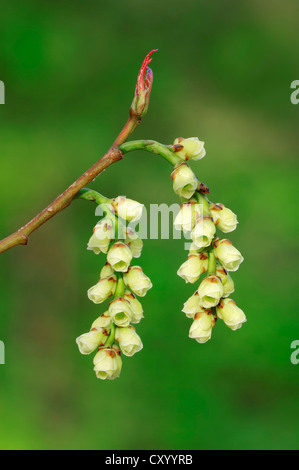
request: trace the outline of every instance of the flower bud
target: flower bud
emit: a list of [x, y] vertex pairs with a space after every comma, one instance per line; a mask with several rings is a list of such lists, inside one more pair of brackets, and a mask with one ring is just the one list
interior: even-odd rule
[[135, 232], [134, 230], [127, 226], [126, 230], [125, 239], [125, 243], [130, 247], [133, 257], [137, 258], [141, 256], [141, 252], [143, 247], [143, 243], [142, 241]]
[[209, 309], [217, 305], [222, 297], [224, 292], [222, 283], [219, 277], [215, 275], [211, 274], [204, 279], [203, 279], [198, 289], [198, 291], [200, 298], [200, 305], [205, 308]]
[[132, 314], [131, 323], [136, 324], [134, 323], [139, 323], [143, 317], [143, 309], [141, 304], [133, 293], [129, 291], [126, 291], [124, 295], [124, 299], [128, 301], [130, 305], [132, 312]]
[[189, 337], [196, 340], [199, 343], [203, 344], [210, 340], [212, 335], [212, 330], [215, 324], [215, 319], [211, 311], [212, 310], [203, 310], [203, 311], [196, 313], [192, 324], [189, 331]]
[[230, 240], [224, 239], [216, 239], [213, 243], [215, 255], [227, 271], [236, 271], [244, 259], [240, 252], [233, 246]]
[[181, 197], [186, 199], [190, 199], [193, 195], [196, 190], [198, 185], [198, 181], [194, 173], [186, 163], [179, 164], [181, 165], [176, 166], [172, 173], [171, 172], [171, 177], [173, 181], [173, 188], [175, 193]]
[[99, 254], [100, 252], [107, 253], [109, 245], [114, 238], [114, 228], [112, 223], [110, 219], [104, 217], [94, 228], [93, 234], [88, 243], [87, 249], [92, 250], [95, 254]]
[[111, 327], [111, 319], [109, 314], [107, 310], [105, 313], [104, 313], [94, 321], [92, 325], [92, 329], [96, 329], [100, 330], [103, 329], [110, 329]]
[[213, 219], [214, 223], [222, 232], [227, 233], [231, 232], [236, 229], [238, 223], [237, 216], [231, 210], [227, 208], [222, 204], [211, 204], [210, 209]]
[[131, 327], [120, 328], [116, 328], [115, 337], [116, 340], [119, 344], [121, 350], [123, 354], [130, 357], [141, 350], [143, 347], [142, 341], [136, 332], [134, 327], [130, 326]]
[[108, 311], [111, 319], [117, 326], [124, 327], [129, 326], [130, 323], [133, 315], [132, 310], [128, 301], [123, 298], [117, 298], [110, 303]]
[[130, 266], [128, 272], [124, 274], [124, 281], [126, 285], [129, 289], [133, 291], [133, 293], [141, 297], [144, 297], [149, 289], [153, 286], [150, 280], [143, 272], [142, 268], [138, 266]]
[[146, 114], [148, 108], [151, 91], [153, 80], [153, 72], [148, 66], [152, 59], [150, 57], [152, 53], [158, 50], [152, 50], [145, 58], [143, 62], [140, 70], [138, 75], [137, 82], [135, 90], [135, 95], [131, 107], [131, 113], [141, 118], [143, 116]]
[[196, 282], [203, 273], [207, 271], [208, 265], [208, 257], [207, 253], [203, 252], [202, 253], [189, 255], [187, 260], [181, 266], [177, 272], [178, 275], [183, 278], [186, 282], [192, 283]]
[[219, 265], [217, 265], [216, 270], [216, 275], [221, 279], [224, 290], [223, 298], [224, 297], [228, 297], [230, 294], [234, 292], [234, 283], [231, 277], [223, 267]]
[[107, 259], [113, 269], [118, 272], [125, 272], [127, 271], [132, 259], [132, 253], [129, 247], [125, 244], [121, 242], [118, 242], [113, 244], [109, 250], [107, 255]]
[[200, 298], [197, 290], [184, 304], [182, 311], [188, 318], [194, 318], [194, 316], [197, 312], [201, 311], [200, 302]]
[[186, 232], [190, 232], [194, 227], [197, 213], [199, 212], [200, 207], [197, 203], [196, 201], [190, 201], [181, 205], [180, 210], [175, 219], [174, 224], [175, 228], [178, 230], [183, 230], [186, 234]]
[[112, 200], [112, 206], [116, 214], [123, 219], [129, 222], [137, 221], [141, 218], [144, 205], [136, 201], [127, 198], [123, 196], [118, 196]]
[[109, 263], [107, 262], [103, 267], [100, 273], [100, 278], [105, 278], [110, 277], [114, 275], [114, 271]]
[[103, 346], [105, 343], [109, 334], [108, 330], [104, 330], [92, 329], [91, 331], [80, 336], [76, 339], [77, 344], [81, 353], [82, 354], [86, 355], [90, 354], [94, 351], [100, 346]]
[[208, 247], [211, 243], [214, 237], [216, 230], [213, 220], [209, 217], [200, 217], [197, 221], [195, 226], [191, 233], [191, 238], [196, 246], [200, 248]]
[[103, 302], [112, 295], [114, 294], [116, 287], [116, 276], [110, 276], [112, 277], [100, 279], [97, 284], [89, 289], [87, 294], [90, 300], [96, 304], [102, 303]]
[[200, 141], [197, 137], [193, 137], [185, 139], [183, 138], [178, 138], [174, 140], [174, 145], [182, 146], [183, 148], [176, 152], [176, 155], [182, 159], [182, 160], [186, 160], [190, 159], [195, 160], [199, 160], [203, 158], [206, 154], [204, 146], [204, 142]]
[[94, 370], [98, 379], [104, 380], [107, 379], [112, 380], [119, 377], [121, 371], [122, 365], [120, 354], [120, 350], [114, 346], [115, 347], [109, 348], [102, 348], [98, 351], [93, 360], [94, 364]]
[[246, 317], [244, 313], [236, 304], [232, 299], [223, 299], [220, 303], [216, 308], [217, 315], [228, 327], [234, 331], [241, 328], [243, 324], [247, 321]]

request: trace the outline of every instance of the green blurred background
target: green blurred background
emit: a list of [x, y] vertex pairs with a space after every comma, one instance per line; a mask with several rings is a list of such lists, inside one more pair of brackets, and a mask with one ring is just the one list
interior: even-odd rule
[[[6, 104], [1, 106], [0, 232], [3, 237], [20, 227], [58, 195], [107, 150], [127, 118], [139, 67], [148, 50], [159, 48], [152, 63], [154, 82], [149, 112], [133, 138], [150, 138], [169, 144], [178, 136], [197, 136], [206, 142], [207, 157], [192, 166], [211, 191], [211, 200], [224, 203], [238, 214], [239, 228], [229, 237], [246, 258], [239, 271], [233, 274], [237, 290], [232, 297], [247, 314], [248, 323], [236, 334], [219, 322], [209, 343], [201, 346], [187, 337], [191, 322], [181, 311], [182, 305], [195, 289], [175, 274], [187, 255], [180, 240], [147, 240], [140, 263], [155, 285], [144, 300], [145, 318], [137, 328], [145, 348], [133, 358], [124, 358], [121, 378], [111, 382], [96, 381], [91, 357], [81, 356], [74, 341], [104, 309], [89, 302], [85, 292], [96, 280], [105, 258], [86, 251], [86, 244], [96, 220], [93, 205], [79, 200], [32, 235], [28, 247], [18, 247], [1, 255], [0, 278], [0, 338], [6, 345], [6, 365], [0, 365], [0, 448], [5, 449], [282, 449], [299, 448], [299, 367], [290, 362], [292, 340], [299, 340], [298, 293], [298, 225], [296, 191], [298, 184], [298, 107], [290, 103], [290, 83], [298, 78], [298, 0], [208, 1], [175, 0], [153, 1], [12, 1], [2, 5], [0, 19], [0, 78], [6, 84]], [[146, 204], [178, 202], [169, 177], [171, 169], [167, 163], [148, 153], [136, 152], [107, 170], [91, 187], [110, 197], [123, 193]]]

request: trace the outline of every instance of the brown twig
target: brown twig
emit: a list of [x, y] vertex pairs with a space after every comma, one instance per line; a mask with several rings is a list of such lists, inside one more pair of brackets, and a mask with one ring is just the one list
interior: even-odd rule
[[147, 110], [152, 82], [152, 72], [147, 66], [150, 59], [148, 54], [143, 62], [138, 76], [134, 99], [130, 111], [129, 119], [111, 147], [103, 157], [81, 176], [76, 181], [41, 212], [24, 226], [4, 239], [0, 241], [0, 254], [15, 246], [27, 244], [30, 234], [36, 230], [62, 210], [68, 207], [79, 191], [92, 181], [109, 166], [123, 158], [123, 153], [117, 147], [125, 142], [133, 132], [140, 122], [142, 117], [145, 113], [145, 106]]

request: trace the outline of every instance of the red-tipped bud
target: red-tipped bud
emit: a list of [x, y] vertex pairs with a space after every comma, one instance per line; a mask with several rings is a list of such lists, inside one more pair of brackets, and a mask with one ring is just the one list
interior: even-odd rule
[[153, 72], [148, 66], [152, 59], [151, 57], [152, 53], [157, 51], [157, 49], [151, 51], [145, 58], [140, 69], [137, 80], [134, 99], [131, 106], [131, 112], [139, 117], [143, 117], [146, 113], [148, 108], [151, 91], [153, 80]]

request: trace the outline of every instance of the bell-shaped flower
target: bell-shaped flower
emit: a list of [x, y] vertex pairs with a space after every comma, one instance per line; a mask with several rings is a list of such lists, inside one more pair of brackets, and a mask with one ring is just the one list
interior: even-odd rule
[[116, 214], [123, 219], [129, 222], [133, 222], [137, 221], [141, 218], [144, 205], [136, 201], [127, 198], [123, 196], [118, 196], [112, 200], [112, 206]]
[[231, 241], [226, 239], [216, 239], [213, 243], [215, 256], [221, 263], [227, 271], [236, 271], [244, 259], [240, 252], [233, 246]]
[[195, 225], [196, 217], [200, 215], [200, 205], [195, 201], [191, 200], [181, 205], [180, 210], [176, 217], [174, 221], [174, 225], [177, 230], [181, 230], [185, 233], [192, 231]]
[[200, 298], [200, 305], [205, 308], [209, 309], [217, 305], [223, 295], [224, 289], [221, 281], [219, 277], [213, 274], [207, 275], [207, 277], [203, 279], [199, 286], [198, 291]]
[[184, 304], [182, 311], [189, 318], [194, 318], [194, 315], [198, 312], [202, 310], [202, 308], [200, 305], [200, 298], [197, 290]]
[[113, 276], [105, 278], [99, 280], [97, 284], [89, 289], [87, 294], [90, 300], [96, 304], [99, 304], [103, 302], [107, 299], [114, 294], [116, 287], [116, 276]]
[[195, 246], [199, 248], [204, 248], [210, 246], [214, 237], [216, 230], [215, 225], [211, 217], [202, 217], [197, 220], [194, 228], [191, 233], [191, 238]]
[[119, 344], [121, 350], [123, 354], [130, 357], [141, 350], [143, 347], [142, 341], [136, 332], [134, 327], [130, 326], [123, 328], [116, 328], [115, 337], [116, 340]]
[[108, 310], [110, 317], [113, 323], [118, 326], [123, 327], [129, 326], [130, 323], [132, 319], [133, 313], [129, 302], [123, 298], [117, 298], [112, 301], [109, 305], [109, 309]]
[[112, 380], [119, 377], [121, 371], [122, 365], [119, 348], [114, 346], [112, 347], [104, 348], [99, 349], [93, 360], [94, 364], [94, 370], [98, 379], [104, 380], [109, 379], [107, 380]]
[[108, 311], [106, 311], [94, 321], [92, 325], [92, 329], [96, 329], [100, 330], [105, 329], [110, 330], [111, 326], [111, 319]]
[[188, 283], [192, 283], [196, 282], [203, 273], [207, 271], [208, 265], [208, 257], [207, 253], [203, 252], [198, 254], [190, 254], [187, 260], [181, 266], [177, 272], [177, 274], [181, 277]]
[[152, 286], [150, 279], [144, 274], [142, 268], [138, 266], [130, 266], [127, 273], [124, 273], [124, 281], [127, 287], [131, 290], [138, 296], [143, 297], [145, 296], [147, 292]]
[[214, 223], [222, 232], [227, 233], [234, 231], [236, 228], [238, 223], [237, 216], [231, 210], [227, 208], [222, 204], [218, 203], [219, 204], [210, 204], [210, 208], [211, 214], [213, 218]]
[[132, 259], [132, 252], [129, 247], [129, 246], [122, 242], [115, 242], [111, 247], [108, 252], [107, 257], [108, 262], [115, 271], [120, 272], [125, 272], [127, 271]]
[[206, 155], [206, 151], [204, 147], [204, 142], [200, 141], [197, 137], [193, 137], [189, 138], [177, 138], [174, 142], [174, 146], [178, 146], [179, 150], [174, 154], [184, 160], [192, 159], [193, 160], [200, 160]]
[[217, 317], [224, 321], [227, 326], [234, 331], [240, 329], [245, 322], [247, 321], [246, 317], [244, 313], [236, 304], [232, 299], [227, 298], [221, 300], [220, 304], [216, 308]]
[[223, 286], [224, 290], [223, 297], [227, 297], [232, 293], [234, 292], [234, 284], [233, 280], [229, 274], [227, 272], [221, 265], [217, 264], [216, 269], [216, 275], [221, 279]]
[[128, 227], [126, 228], [125, 237], [125, 243], [130, 247], [133, 257], [138, 258], [141, 256], [142, 249], [143, 247], [143, 243], [142, 241], [135, 232], [132, 228]]
[[175, 168], [171, 174], [171, 178], [173, 182], [173, 188], [175, 193], [181, 197], [186, 199], [190, 199], [193, 195], [196, 190], [198, 185], [198, 181], [195, 175], [191, 169], [185, 162], [175, 167]]
[[106, 330], [99, 329], [94, 328], [90, 332], [83, 334], [76, 339], [77, 344], [79, 349], [81, 353], [85, 355], [90, 354], [96, 350], [99, 347], [104, 345], [106, 341], [109, 334], [110, 333]]
[[189, 337], [196, 340], [199, 343], [203, 344], [210, 340], [212, 335], [212, 330], [215, 324], [215, 319], [213, 315], [211, 310], [203, 310], [195, 314], [194, 320], [190, 328], [189, 333]]
[[110, 277], [114, 275], [114, 271], [110, 264], [107, 262], [103, 267], [100, 273], [100, 278], [105, 278]]
[[92, 250], [95, 254], [99, 254], [100, 252], [107, 253], [109, 245], [114, 238], [114, 229], [112, 221], [107, 218], [103, 218], [94, 228], [93, 234], [88, 243], [87, 249]]
[[134, 323], [139, 323], [143, 317], [143, 309], [142, 305], [133, 293], [127, 290], [124, 295], [124, 299], [128, 301], [130, 305], [132, 312], [132, 314], [131, 323], [136, 324]]

